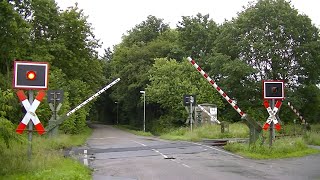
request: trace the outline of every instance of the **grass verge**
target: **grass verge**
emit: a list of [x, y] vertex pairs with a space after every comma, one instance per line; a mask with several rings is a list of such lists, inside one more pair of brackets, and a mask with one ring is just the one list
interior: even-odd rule
[[229, 132], [221, 133], [221, 126], [219, 125], [211, 125], [209, 124], [205, 125], [195, 128], [191, 132], [190, 128], [181, 128], [177, 129], [165, 134], [164, 134], [159, 137], [165, 139], [170, 140], [174, 140], [195, 141], [199, 141], [206, 138], [211, 139], [232, 138], [247, 138], [249, 135], [249, 130], [247, 126], [241, 123], [235, 123], [229, 125]]
[[264, 143], [263, 145], [261, 141], [259, 141], [252, 145], [246, 144], [237, 143], [227, 144], [227, 145], [223, 147], [227, 150], [249, 158], [256, 159], [276, 159], [281, 158], [298, 157], [302, 157], [308, 155], [320, 153], [320, 150], [308, 147], [303, 138], [299, 137], [297, 138], [285, 138], [277, 139], [273, 144], [271, 148], [269, 147], [268, 143]]
[[84, 180], [91, 179], [91, 170], [73, 159], [63, 157], [63, 148], [82, 145], [86, 141], [87, 137], [91, 134], [91, 130], [87, 129], [86, 132], [80, 135], [60, 135], [56, 138], [40, 137], [36, 135], [33, 136], [32, 147], [32, 156], [29, 162], [27, 155], [28, 144], [26, 139], [24, 143], [18, 142], [11, 142], [9, 148], [5, 147], [4, 143], [0, 141], [0, 179], [33, 179], [37, 180], [48, 179], [52, 180], [59, 179], [77, 179]]
[[114, 127], [118, 128], [119, 129], [124, 130], [133, 134], [140, 136], [152, 136], [154, 135], [150, 132], [146, 132], [139, 130], [132, 129], [132, 128], [131, 126], [123, 125], [115, 125]]
[[306, 132], [304, 136], [303, 136], [307, 143], [311, 145], [315, 145], [320, 146], [320, 132], [316, 132], [310, 131], [312, 132]]

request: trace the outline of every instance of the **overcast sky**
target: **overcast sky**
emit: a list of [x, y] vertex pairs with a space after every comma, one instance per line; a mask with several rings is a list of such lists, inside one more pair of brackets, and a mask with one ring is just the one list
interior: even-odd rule
[[[181, 16], [193, 16], [200, 12], [202, 14], [209, 14], [212, 19], [217, 23], [222, 24], [225, 19], [230, 21], [233, 17], [237, 17], [237, 13], [243, 10], [243, 7], [253, 0], [56, 0], [56, 1], [61, 9], [65, 9], [70, 6], [74, 6], [77, 1], [79, 8], [83, 9], [85, 15], [89, 16], [88, 20], [92, 25], [96, 38], [100, 39], [103, 44], [102, 49], [98, 51], [101, 56], [104, 48], [110, 47], [121, 42], [122, 35], [132, 28], [146, 19], [148, 15], [153, 15], [164, 20], [165, 23], [169, 23], [171, 27], [176, 27], [176, 24], [181, 20]], [[294, 7], [299, 10], [299, 12], [307, 15], [318, 28], [320, 27], [320, 16], [319, 9], [320, 1], [316, 0], [291, 0]]]

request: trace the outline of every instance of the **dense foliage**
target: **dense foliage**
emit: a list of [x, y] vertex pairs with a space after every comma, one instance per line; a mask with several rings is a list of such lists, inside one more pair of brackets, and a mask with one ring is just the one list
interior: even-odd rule
[[[12, 79], [13, 63], [14, 60], [41, 61], [49, 62], [50, 66], [49, 89], [61, 89], [65, 91], [65, 95], [61, 112], [64, 113], [84, 100], [91, 94], [106, 83], [104, 74], [104, 70], [106, 63], [98, 58], [96, 49], [99, 45], [98, 41], [94, 37], [91, 25], [87, 22], [87, 18], [81, 10], [77, 6], [71, 7], [64, 11], [61, 11], [54, 0], [9, 0], [0, 2], [0, 68], [0, 97], [0, 107], [1, 129], [0, 134], [6, 141], [6, 129], [15, 130], [11, 128], [10, 123], [17, 124], [24, 115], [23, 108], [19, 103], [11, 84]], [[77, 112], [62, 125], [61, 129], [68, 133], [80, 133], [86, 126], [85, 122], [88, 117], [90, 106], [87, 106]], [[37, 114], [42, 123], [46, 125], [51, 116], [51, 112], [45, 99], [38, 109]]]
[[[0, 2], [0, 112], [1, 124], [17, 124], [23, 115], [18, 101], [11, 86], [13, 59], [19, 59], [37, 61], [46, 61], [50, 63], [50, 76], [49, 89], [64, 89], [65, 95], [61, 114], [80, 103], [93, 93], [115, 78], [121, 78], [120, 82], [105, 93], [96, 101], [81, 109], [64, 122], [60, 129], [67, 133], [82, 133], [87, 119], [97, 120], [112, 124], [116, 123], [117, 115], [120, 124], [128, 124], [139, 128], [143, 128], [143, 100], [141, 90], [146, 91], [146, 124], [147, 130], [159, 132], [183, 125], [188, 116], [182, 103], [183, 94], [196, 94], [198, 103], [209, 103], [218, 105], [219, 119], [234, 122], [240, 121], [240, 117], [232, 108], [203, 78], [187, 61], [185, 57], [192, 56], [197, 62], [238, 105], [244, 111], [252, 116], [255, 120], [263, 122], [268, 115], [262, 104], [262, 80], [269, 79], [278, 80], [282, 79], [285, 83], [286, 101], [290, 101], [310, 123], [319, 123], [320, 109], [320, 90], [315, 84], [319, 84], [320, 48], [319, 29], [315, 27], [306, 15], [302, 15], [286, 0], [260, 0], [247, 6], [233, 19], [222, 24], [217, 24], [208, 15], [183, 16], [175, 29], [171, 27], [163, 20], [151, 15], [127, 32], [123, 37], [121, 43], [105, 50], [105, 54], [100, 58], [96, 50], [100, 46], [84, 13], [76, 5], [65, 10], [60, 10], [54, 0], [9, 0]], [[284, 104], [280, 112], [280, 117], [283, 122], [291, 122], [298, 117]], [[44, 124], [52, 116], [47, 103], [42, 103], [37, 113]], [[5, 130], [1, 127], [0, 136], [3, 137]]]

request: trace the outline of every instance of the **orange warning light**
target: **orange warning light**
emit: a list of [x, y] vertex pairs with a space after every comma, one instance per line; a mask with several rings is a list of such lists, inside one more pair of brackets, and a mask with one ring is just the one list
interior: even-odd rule
[[30, 80], [35, 80], [36, 78], [36, 73], [33, 71], [28, 71], [26, 75], [27, 79]]

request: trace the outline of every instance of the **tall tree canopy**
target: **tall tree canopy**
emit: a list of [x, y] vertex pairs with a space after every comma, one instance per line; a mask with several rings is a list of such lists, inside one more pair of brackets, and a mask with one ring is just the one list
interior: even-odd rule
[[184, 50], [186, 55], [188, 56], [192, 55], [195, 59], [202, 55], [210, 53], [215, 46], [215, 41], [218, 35], [218, 26], [213, 20], [209, 18], [209, 14], [205, 15], [199, 13], [195, 16], [183, 16], [182, 21], [177, 24], [177, 29], [179, 33], [179, 41]]
[[319, 57], [314, 51], [319, 48], [319, 33], [317, 28], [312, 24], [310, 19], [305, 15], [299, 14], [297, 10], [292, 7], [290, 3], [284, 0], [261, 0], [254, 4], [249, 5], [244, 11], [240, 13], [238, 17], [225, 25], [217, 41], [218, 49], [222, 52], [231, 56], [236, 57], [247, 63], [259, 71], [252, 77], [255, 81], [260, 81], [263, 79], [284, 79], [287, 87], [293, 88], [305, 83], [314, 83], [319, 82], [319, 72], [314, 67], [319, 67], [320, 63]]

